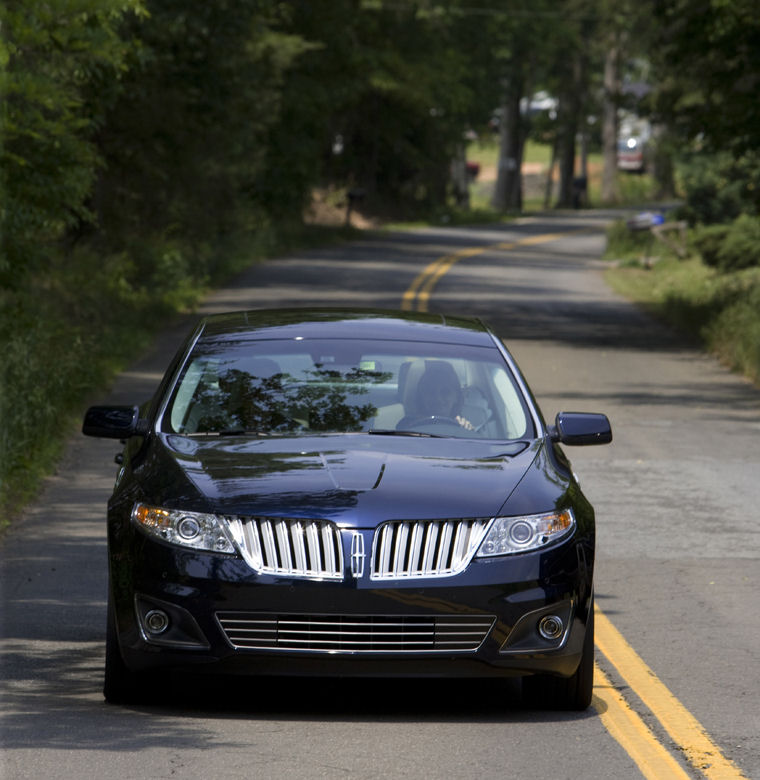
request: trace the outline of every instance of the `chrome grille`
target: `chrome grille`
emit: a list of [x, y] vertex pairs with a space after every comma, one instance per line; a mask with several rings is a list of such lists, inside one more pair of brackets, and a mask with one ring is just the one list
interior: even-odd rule
[[343, 557], [339, 530], [335, 525], [327, 521], [278, 518], [248, 517], [233, 517], [227, 519], [230, 530], [246, 562], [258, 572], [293, 577], [343, 579]]
[[383, 524], [376, 533], [373, 547], [371, 579], [390, 579], [449, 576], [460, 572], [466, 567], [482, 541], [490, 521], [486, 519], [453, 519], [448, 520], [414, 521], [393, 521]]
[[217, 614], [217, 618], [230, 644], [237, 649], [361, 653], [384, 652], [464, 652], [477, 650], [494, 624], [495, 617], [491, 615], [437, 615], [433, 616], [365, 615], [320, 615], [223, 612]]

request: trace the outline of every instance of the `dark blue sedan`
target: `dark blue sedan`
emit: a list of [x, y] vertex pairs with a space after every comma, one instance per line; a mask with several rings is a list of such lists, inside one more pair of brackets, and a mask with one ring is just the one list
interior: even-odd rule
[[289, 310], [230, 313], [203, 319], [176, 356], [151, 401], [142, 407], [91, 407], [82, 430], [89, 435], [127, 440], [108, 510], [110, 580], [104, 697], [114, 703], [140, 699], [166, 669], [226, 674], [455, 677], [523, 677], [524, 696], [537, 706], [583, 709], [590, 704], [593, 679], [593, 610], [594, 516], [559, 445], [603, 444], [612, 439], [605, 415], [563, 412], [547, 427], [515, 363], [498, 338], [478, 320], [382, 311]]

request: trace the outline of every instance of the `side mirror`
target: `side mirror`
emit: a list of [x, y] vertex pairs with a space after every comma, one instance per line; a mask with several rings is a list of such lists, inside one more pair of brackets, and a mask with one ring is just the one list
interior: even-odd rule
[[555, 419], [555, 426], [549, 426], [548, 432], [552, 441], [568, 445], [587, 445], [606, 444], [612, 442], [612, 434], [610, 422], [604, 414], [569, 412], [560, 412]]
[[82, 431], [85, 435], [103, 438], [125, 439], [138, 435], [143, 436], [147, 434], [149, 429], [149, 424], [147, 420], [139, 418], [139, 408], [135, 406], [93, 406], [88, 409], [84, 418]]

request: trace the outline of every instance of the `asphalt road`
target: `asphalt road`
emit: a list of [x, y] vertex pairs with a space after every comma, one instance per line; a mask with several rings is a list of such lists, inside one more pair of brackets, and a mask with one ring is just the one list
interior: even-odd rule
[[[149, 707], [106, 706], [101, 696], [106, 594], [105, 505], [116, 469], [112, 462], [119, 445], [73, 434], [65, 458], [37, 501], [0, 543], [0, 729], [2, 778], [289, 778], [599, 778], [677, 777], [650, 767], [610, 725], [609, 695], [621, 693], [629, 714], [640, 721], [685, 777], [760, 777], [760, 640], [758, 514], [760, 502], [760, 393], [610, 292], [601, 273], [602, 228], [610, 215], [597, 212], [528, 220], [496, 228], [420, 230], [410, 234], [392, 233], [336, 248], [313, 251], [254, 267], [206, 301], [201, 312], [288, 305], [337, 304], [416, 308], [483, 315], [518, 359], [548, 419], [560, 410], [603, 411], [612, 419], [615, 441], [608, 447], [568, 450], [598, 518], [597, 604], [649, 670], [643, 675], [662, 684], [652, 696], [625, 677], [631, 663], [616, 651], [597, 652], [598, 664], [612, 682], [600, 686], [594, 707], [582, 714], [531, 712], [520, 707], [515, 686], [458, 682], [296, 682], [280, 685], [251, 682], [184, 684], [174, 698]], [[148, 396], [190, 322], [164, 332], [150, 351], [95, 402], [139, 402]], [[680, 716], [671, 708], [661, 717], [658, 706], [674, 695], [717, 750], [702, 754], [668, 730]], [[451, 259], [423, 296], [405, 295], [438, 258]]]

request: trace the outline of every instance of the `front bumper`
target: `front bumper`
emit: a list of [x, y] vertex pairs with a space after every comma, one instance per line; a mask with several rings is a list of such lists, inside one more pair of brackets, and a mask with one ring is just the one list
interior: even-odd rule
[[[127, 666], [134, 671], [173, 667], [220, 674], [386, 677], [491, 677], [546, 673], [568, 676], [574, 673], [580, 661], [592, 587], [593, 545], [575, 537], [549, 550], [498, 558], [474, 559], [464, 572], [448, 577], [383, 582], [371, 579], [368, 573], [334, 582], [256, 574], [240, 557], [188, 550], [159, 542], [135, 530], [127, 544], [111, 545], [111, 588], [121, 652]], [[542, 617], [560, 617], [563, 629], [548, 639], [537, 631]], [[155, 613], [164, 613], [168, 625], [156, 633]]]

